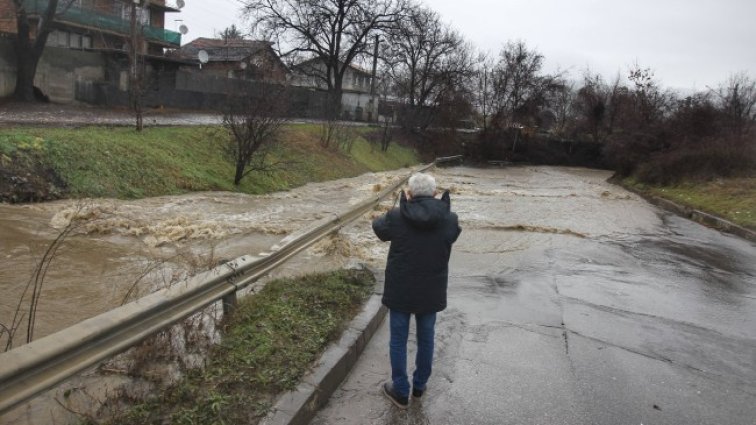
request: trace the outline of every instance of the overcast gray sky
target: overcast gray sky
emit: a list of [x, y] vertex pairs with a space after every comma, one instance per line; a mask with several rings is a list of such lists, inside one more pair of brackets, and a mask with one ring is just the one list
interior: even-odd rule
[[[667, 88], [705, 90], [707, 86], [715, 86], [723, 82], [733, 73], [743, 71], [756, 78], [756, 0], [425, 0], [424, 3], [436, 11], [478, 48], [496, 55], [507, 40], [523, 40], [529, 48], [535, 49], [545, 56], [545, 71], [564, 70], [577, 78], [587, 67], [611, 80], [619, 73], [624, 77], [633, 63], [652, 68], [658, 81]], [[175, 29], [179, 23], [170, 19], [181, 19], [190, 29], [183, 42], [199, 37], [209, 37], [234, 23], [245, 29], [240, 12], [241, 0], [185, 0], [186, 5], [180, 14], [166, 16], [166, 28]]]

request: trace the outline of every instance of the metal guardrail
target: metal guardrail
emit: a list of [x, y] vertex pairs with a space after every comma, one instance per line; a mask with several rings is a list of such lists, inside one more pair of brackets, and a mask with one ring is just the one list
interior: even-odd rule
[[[211, 304], [233, 295], [239, 290], [256, 281], [299, 252], [365, 214], [408, 180], [407, 176], [347, 211], [322, 220], [311, 228], [288, 236], [272, 247], [270, 252], [252, 256], [243, 256], [171, 287], [161, 290], [142, 298], [0, 355], [0, 414], [90, 367], [127, 349], [149, 336], [185, 318]], [[415, 172], [424, 171], [439, 163], [457, 160], [462, 156], [437, 158], [433, 163], [418, 168]]]

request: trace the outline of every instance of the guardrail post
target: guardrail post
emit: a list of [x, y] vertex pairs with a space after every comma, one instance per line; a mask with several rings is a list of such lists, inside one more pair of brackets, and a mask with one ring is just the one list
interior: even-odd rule
[[236, 291], [235, 291], [227, 295], [222, 298], [223, 312], [224, 318], [230, 317], [230, 316], [236, 308], [237, 304], [237, 295]]

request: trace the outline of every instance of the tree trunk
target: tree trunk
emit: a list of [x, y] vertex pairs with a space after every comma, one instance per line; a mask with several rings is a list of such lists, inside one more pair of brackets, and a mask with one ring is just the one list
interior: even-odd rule
[[39, 58], [35, 56], [30, 48], [26, 49], [20, 47], [18, 42], [16, 51], [17, 59], [17, 66], [16, 85], [14, 93], [14, 99], [18, 101], [27, 102], [31, 102], [35, 100], [34, 91], [34, 79]]
[[235, 170], [234, 183], [235, 186], [239, 186], [240, 182], [244, 176], [245, 165], [245, 161], [241, 160], [237, 158]]
[[[51, 29], [51, 25], [57, 12], [58, 0], [49, 0], [47, 7], [42, 15], [38, 25], [36, 37], [32, 43], [30, 32], [31, 28], [27, 12], [19, 0], [14, 0], [13, 4], [16, 14], [17, 37], [14, 45], [17, 61], [17, 70], [16, 87], [14, 93], [14, 99], [21, 101], [34, 101], [34, 79], [36, 74], [37, 66], [46, 45], [47, 39]], [[70, 1], [67, 6], [71, 5]]]
[[337, 120], [341, 118], [342, 109], [341, 100], [342, 102], [343, 84], [343, 78], [346, 68], [334, 70], [334, 77], [333, 86], [330, 90], [329, 97], [329, 119]]
[[30, 34], [30, 27], [26, 13], [19, 13], [16, 18], [17, 20], [17, 36], [14, 45], [17, 66], [16, 77], [16, 85], [14, 93], [14, 99], [20, 101], [27, 102], [31, 102], [35, 100], [33, 86], [34, 88], [34, 79], [39, 58], [36, 51], [32, 45]]
[[341, 114], [342, 110], [341, 106], [342, 94], [342, 90], [340, 86], [338, 87], [334, 87], [328, 97], [328, 103], [327, 120], [337, 120], [341, 118]]

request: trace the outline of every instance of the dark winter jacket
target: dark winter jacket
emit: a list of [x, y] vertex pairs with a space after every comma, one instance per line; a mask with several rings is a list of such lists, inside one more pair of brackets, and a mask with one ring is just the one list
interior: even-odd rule
[[461, 231], [456, 213], [451, 212], [448, 191], [440, 199], [419, 196], [407, 201], [402, 192], [400, 206], [375, 219], [372, 224], [375, 234], [383, 241], [391, 241], [385, 273], [385, 283], [382, 301], [388, 308], [406, 313], [423, 314], [445, 310], [447, 302], [448, 264], [452, 245], [457, 239]]

